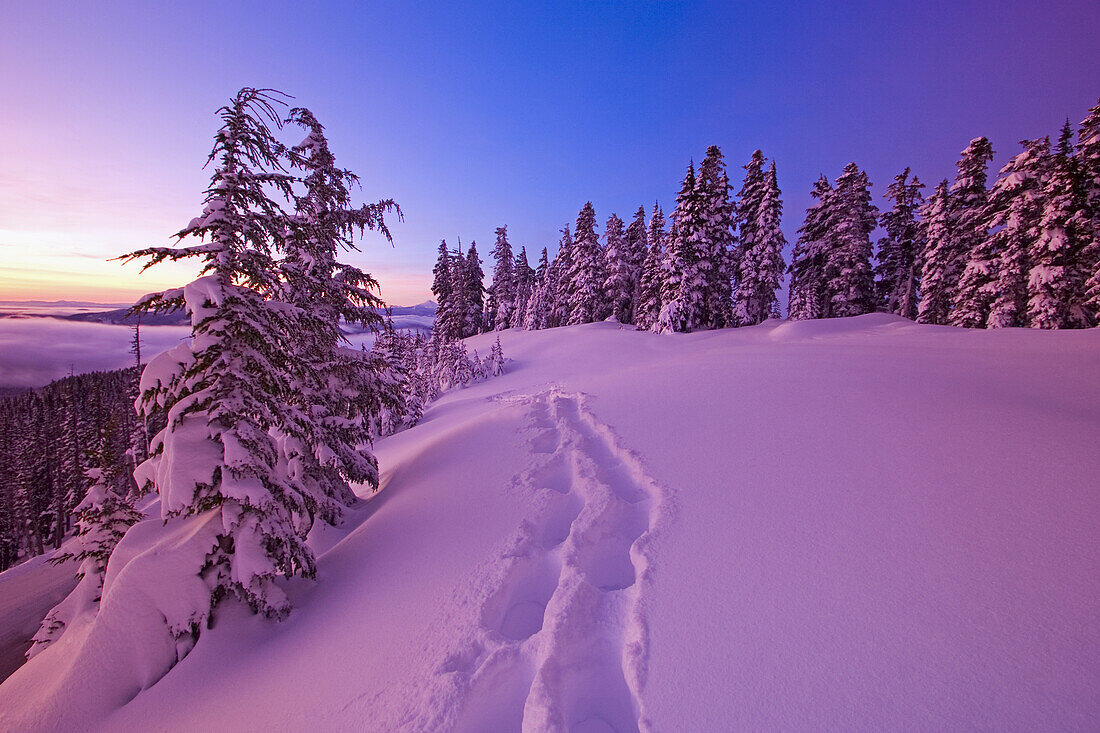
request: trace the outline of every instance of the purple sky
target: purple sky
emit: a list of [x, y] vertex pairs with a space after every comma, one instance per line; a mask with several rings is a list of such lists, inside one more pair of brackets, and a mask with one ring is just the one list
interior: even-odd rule
[[777, 162], [791, 241], [819, 172], [834, 178], [849, 159], [867, 168], [878, 198], [893, 175], [908, 165], [929, 185], [952, 172], [957, 153], [976, 135], [990, 136], [1002, 165], [1023, 138], [1055, 133], [1067, 116], [1076, 124], [1100, 95], [1100, 1], [1078, 2], [810, 3], [758, 2], [674, 3], [280, 3], [22, 3], [6, 8], [0, 39], [4, 115], [0, 116], [0, 299], [65, 297], [116, 301], [178, 282], [190, 274], [180, 269], [138, 274], [104, 259], [139, 246], [163, 243], [198, 211], [208, 172], [201, 170], [216, 126], [214, 110], [243, 85], [276, 87], [294, 95], [326, 124], [339, 162], [363, 176], [365, 198], [396, 197], [408, 220], [395, 228], [395, 248], [370, 237], [353, 260], [377, 274], [391, 303], [425, 300], [438, 239], [477, 241], [485, 254], [499, 224], [534, 255], [591, 198], [601, 223], [613, 211], [626, 218], [642, 203], [670, 206], [686, 165], [712, 144], [723, 146], [734, 179], [757, 146]]

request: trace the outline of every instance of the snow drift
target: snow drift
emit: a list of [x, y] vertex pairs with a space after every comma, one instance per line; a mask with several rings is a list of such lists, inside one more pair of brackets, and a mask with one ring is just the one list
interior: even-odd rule
[[[148, 576], [173, 543], [185, 551], [203, 547], [203, 527], [166, 539], [150, 521], [134, 528], [112, 558], [99, 617], [75, 627], [0, 686], [0, 729], [503, 731], [760, 730], [1089, 730], [1100, 717], [1100, 568], [1098, 563], [1100, 391], [1100, 332], [968, 331], [877, 316], [659, 336], [603, 324], [500, 335], [512, 362], [506, 375], [444, 396], [417, 427], [379, 442], [383, 489], [351, 512], [344, 527], [314, 533], [319, 581], [284, 584], [296, 610], [282, 624], [249, 615], [240, 605], [226, 604], [190, 654], [157, 681], [177, 651], [161, 619], [171, 617], [171, 597], [154, 600], [145, 590], [186, 593], [186, 583]], [[468, 340], [486, 353], [494, 333]]]

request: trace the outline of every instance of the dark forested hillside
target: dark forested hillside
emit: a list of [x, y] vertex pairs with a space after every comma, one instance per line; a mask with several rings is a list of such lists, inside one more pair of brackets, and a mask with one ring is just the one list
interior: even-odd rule
[[122, 462], [133, 465], [131, 446], [135, 432], [144, 431], [132, 406], [136, 396], [138, 372], [136, 367], [107, 372], [95, 372], [62, 378], [40, 389], [0, 399], [0, 571], [21, 560], [59, 546], [72, 524], [73, 511], [87, 489], [84, 472], [90, 465], [90, 452], [106, 443]]

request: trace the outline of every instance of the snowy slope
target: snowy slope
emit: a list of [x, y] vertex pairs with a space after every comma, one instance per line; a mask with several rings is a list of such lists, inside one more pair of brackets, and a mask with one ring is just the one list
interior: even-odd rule
[[[126, 633], [75, 629], [0, 686], [0, 730], [29, 730], [511, 730], [1091, 730], [1100, 716], [1100, 490], [1100, 382], [1100, 332], [976, 331], [920, 326], [887, 315], [830, 321], [768, 324], [748, 329], [657, 336], [605, 324], [501, 335], [510, 373], [440, 399], [420, 426], [379, 442], [384, 490], [353, 512], [344, 527], [316, 537], [320, 582], [290, 584], [296, 611], [280, 625], [227, 606], [191, 654], [161, 680], [115, 710], [146, 683], [124, 665], [97, 663]], [[485, 354], [494, 335], [469, 340]]]

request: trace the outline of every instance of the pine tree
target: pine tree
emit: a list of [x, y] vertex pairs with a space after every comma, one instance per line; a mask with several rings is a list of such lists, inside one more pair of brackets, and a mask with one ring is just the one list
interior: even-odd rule
[[955, 248], [956, 241], [950, 230], [950, 200], [949, 183], [945, 178], [920, 210], [925, 243], [921, 280], [922, 295], [918, 309], [918, 322], [942, 325], [947, 324], [954, 292], [954, 276], [958, 265]]
[[485, 328], [484, 273], [481, 267], [481, 262], [476, 249], [476, 243], [472, 240], [466, 256], [466, 265], [463, 270], [464, 284], [467, 294], [466, 302], [467, 306], [461, 338], [465, 338], [482, 332]]
[[1083, 193], [1083, 210], [1081, 214], [1083, 221], [1080, 226], [1086, 242], [1082, 254], [1082, 265], [1089, 277], [1084, 287], [1084, 302], [1094, 321], [1100, 321], [1100, 101], [1088, 113], [1078, 129], [1077, 158]]
[[734, 205], [730, 198], [730, 185], [722, 152], [718, 146], [710, 146], [700, 167], [698, 184], [701, 203], [702, 226], [700, 259], [704, 267], [705, 286], [702, 319], [703, 325], [712, 328], [723, 328], [732, 323], [732, 290], [734, 246]]
[[[135, 500], [148, 493], [153, 488], [148, 483], [139, 486], [134, 478], [134, 474], [138, 466], [148, 458], [149, 437], [146, 421], [140, 415], [134, 422], [129, 434], [129, 445], [127, 451], [128, 468], [127, 472], [131, 486], [130, 490], [132, 496]], [[132, 377], [127, 383], [127, 394], [128, 400], [132, 406], [137, 404], [140, 398], [139, 379], [143, 366], [141, 352], [140, 313], [135, 322], [134, 331], [131, 344], [131, 352], [135, 358], [135, 366]]]
[[992, 264], [995, 254], [989, 247], [987, 208], [986, 167], [994, 155], [989, 141], [983, 137], [973, 141], [964, 152], [958, 164], [959, 173], [951, 189], [952, 195], [951, 221], [952, 233], [958, 242], [955, 247], [960, 278], [953, 288], [951, 312], [947, 322], [960, 327], [981, 327], [988, 318], [992, 297], [990, 285], [992, 277]]
[[438, 308], [436, 315], [437, 319], [441, 319], [445, 311], [450, 306], [451, 296], [451, 260], [449, 251], [445, 240], [441, 240], [438, 251], [437, 261], [433, 269], [433, 283], [431, 287], [432, 292], [436, 299]]
[[545, 292], [548, 312], [545, 321], [545, 327], [557, 327], [567, 324], [571, 313], [571, 300], [574, 287], [570, 277], [573, 268], [572, 261], [573, 240], [570, 229], [567, 224], [561, 231], [562, 235], [557, 253], [547, 269], [547, 286]]
[[520, 251], [515, 257], [513, 264], [513, 271], [514, 293], [515, 300], [509, 322], [505, 327], [522, 328], [528, 303], [535, 285], [535, 274], [529, 264], [525, 247], [521, 247]]
[[626, 228], [624, 235], [624, 256], [629, 264], [627, 268], [631, 278], [629, 286], [630, 298], [630, 307], [628, 318], [624, 323], [635, 323], [635, 316], [638, 306], [638, 296], [643, 269], [648, 247], [647, 225], [644, 206], [639, 206], [634, 218]]
[[489, 314], [487, 326], [498, 331], [509, 327], [516, 301], [516, 284], [514, 280], [514, 260], [511, 246], [507, 238], [507, 226], [496, 228], [496, 241], [493, 254], [495, 260], [488, 312]]
[[467, 259], [460, 247], [454, 250], [446, 252], [446, 271], [448, 284], [439, 296], [441, 300], [436, 315], [436, 325], [448, 339], [459, 339], [467, 336], [468, 320], [472, 309], [470, 303], [471, 292], [468, 286]]
[[924, 186], [916, 176], [909, 178], [910, 170], [908, 166], [887, 189], [887, 198], [893, 202], [891, 210], [883, 214], [880, 222], [886, 233], [878, 242], [877, 265], [875, 270], [878, 306], [887, 312], [915, 320], [919, 301], [921, 260], [920, 256], [924, 249], [924, 232], [917, 219], [916, 215], [923, 202], [921, 190]]
[[754, 325], [767, 320], [776, 309], [778, 291], [785, 264], [782, 258], [782, 251], [787, 244], [780, 227], [782, 207], [774, 160], [760, 183], [755, 182], [757, 157], [755, 153], [744, 188], [749, 198], [739, 203], [739, 216], [742, 228], [749, 239], [743, 239], [739, 257], [738, 286], [734, 302], [734, 321], [739, 325]]
[[663, 265], [665, 256], [664, 249], [666, 237], [664, 214], [659, 206], [655, 201], [647, 233], [647, 251], [643, 263], [636, 300], [635, 324], [639, 329], [650, 330], [655, 326], [662, 306], [661, 295], [661, 288], [663, 281]]
[[[159, 247], [136, 251], [126, 258], [148, 258], [147, 267], [165, 261], [198, 259], [203, 275], [182, 288], [145, 296], [136, 308], [153, 311], [182, 308], [191, 319], [192, 338], [151, 360], [142, 377], [142, 407], [148, 417], [157, 406], [168, 412], [168, 424], [152, 441], [150, 458], [138, 469], [138, 484], [148, 477], [159, 493], [164, 518], [199, 516], [203, 526], [214, 527], [215, 539], [202, 566], [194, 569], [211, 591], [208, 602], [166, 622], [184, 654], [219, 601], [232, 594], [267, 616], [284, 617], [290, 605], [274, 581], [277, 574], [314, 576], [314, 558], [299, 527], [307, 502], [281, 469], [275, 432], [292, 436], [304, 432], [303, 417], [285, 404], [294, 387], [297, 350], [285, 348], [285, 337], [296, 329], [287, 307], [270, 299], [280, 288], [273, 252], [284, 248], [289, 216], [271, 196], [272, 192], [291, 197], [293, 178], [283, 169], [282, 146], [274, 139], [268, 123], [279, 124], [270, 92], [246, 88], [218, 112], [223, 121], [209, 159], [218, 163], [206, 193], [204, 212], [176, 235], [179, 240], [198, 236], [204, 243], [185, 247]], [[189, 471], [178, 471], [179, 453], [188, 456]]]
[[830, 221], [832, 186], [825, 176], [821, 174], [810, 194], [817, 201], [807, 209], [804, 222], [799, 229], [799, 238], [792, 252], [792, 262], [788, 270], [790, 274], [788, 316], [792, 320], [806, 320], [826, 317], [828, 310], [828, 296], [825, 284], [825, 256], [831, 231]]
[[299, 533], [307, 533], [317, 517], [330, 524], [338, 523], [343, 509], [355, 500], [350, 483], [378, 486], [378, 462], [368, 447], [372, 426], [380, 413], [402, 414], [402, 366], [391, 358], [352, 349], [339, 325], [341, 321], [375, 332], [383, 325], [381, 300], [374, 292], [379, 285], [369, 274], [336, 260], [340, 251], [356, 249], [352, 236], [374, 229], [393, 242], [385, 217], [392, 210], [400, 219], [401, 211], [392, 199], [353, 208], [350, 190], [359, 180], [352, 172], [337, 167], [323, 128], [308, 109], [295, 108], [286, 121], [306, 130], [306, 138], [291, 150], [291, 163], [301, 174], [304, 192], [295, 197], [295, 214], [283, 245], [284, 255], [278, 266], [283, 280], [280, 298], [298, 309], [286, 344], [297, 349], [292, 393], [285, 400], [305, 417], [301, 432], [280, 429], [280, 450], [303, 509], [296, 518]]
[[605, 255], [607, 276], [603, 288], [609, 302], [611, 312], [620, 323], [631, 323], [633, 318], [633, 300], [637, 277], [634, 267], [633, 253], [624, 235], [624, 222], [613, 213], [605, 225]]
[[606, 277], [604, 270], [604, 256], [595, 229], [595, 213], [591, 202], [587, 202], [578, 214], [573, 240], [571, 264], [567, 277], [571, 285], [568, 304], [569, 315], [567, 324], [574, 325], [603, 320], [607, 310], [603, 288]]
[[538, 264], [535, 270], [535, 276], [531, 294], [524, 317], [523, 328], [530, 330], [538, 330], [548, 327], [548, 319], [553, 306], [552, 295], [555, 288], [554, 284], [549, 282], [550, 266], [547, 249], [543, 247]]
[[694, 165], [690, 164], [685, 176], [672, 218], [672, 224], [667, 240], [661, 288], [661, 309], [656, 322], [652, 327], [656, 332], [686, 332], [699, 328], [702, 324], [706, 279], [705, 269], [700, 266], [700, 252], [703, 233], [702, 204], [697, 184]]
[[988, 163], [993, 157], [992, 146], [986, 137], [979, 137], [971, 141], [956, 164], [957, 174], [944, 199], [943, 220], [935, 223], [935, 231], [928, 230], [925, 267], [931, 276], [924, 279], [924, 297], [929, 303], [928, 307], [922, 305], [918, 317], [921, 322], [940, 324], [952, 323], [962, 315], [952, 315], [959, 291], [960, 280], [972, 253], [986, 241], [988, 234], [988, 222], [986, 218], [988, 195], [986, 184]]
[[739, 284], [735, 281], [740, 272], [740, 261], [744, 252], [755, 245], [757, 237], [755, 229], [756, 218], [755, 213], [763, 196], [765, 158], [761, 150], [755, 150], [752, 155], [748, 164], [744, 166], [745, 174], [735, 207], [734, 216], [737, 232], [737, 246], [733, 256], [735, 295]]
[[989, 223], [991, 230], [992, 250], [997, 258], [994, 267], [995, 278], [990, 286], [994, 296], [986, 326], [992, 328], [1025, 326], [1027, 322], [1027, 289], [1031, 250], [1038, 237], [1038, 226], [1043, 210], [1043, 182], [1050, 152], [1049, 138], [1044, 138], [1021, 142], [1026, 148], [1004, 166], [990, 193], [989, 202]]
[[854, 162], [848, 164], [837, 180], [833, 194], [829, 197], [830, 203], [829, 215], [832, 228], [825, 256], [824, 271], [827, 291], [829, 295], [829, 316], [834, 317], [847, 317], [872, 312], [874, 305], [874, 285], [871, 264], [872, 247], [869, 234], [876, 228], [878, 209], [871, 203], [870, 184], [865, 173]]
[[489, 362], [490, 372], [492, 376], [498, 376], [504, 373], [505, 367], [505, 358], [498, 335], [494, 343], [490, 353]]
[[1084, 305], [1087, 274], [1084, 264], [1087, 230], [1083, 214], [1085, 204], [1072, 145], [1072, 129], [1067, 119], [1055, 152], [1051, 157], [1043, 187], [1044, 208], [1039, 224], [1039, 236], [1032, 255], [1028, 281], [1028, 317], [1030, 327], [1053, 329], [1086, 327], [1092, 320]]

